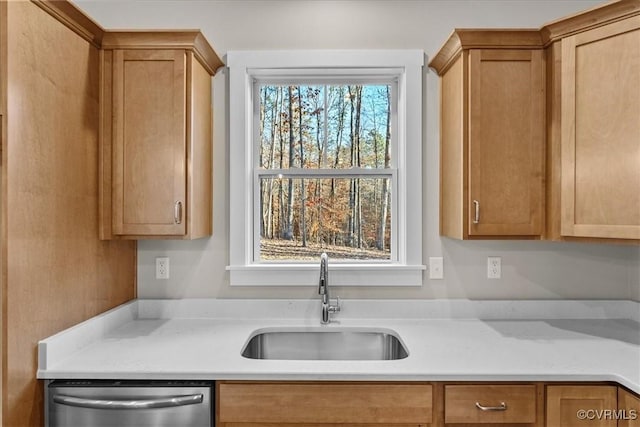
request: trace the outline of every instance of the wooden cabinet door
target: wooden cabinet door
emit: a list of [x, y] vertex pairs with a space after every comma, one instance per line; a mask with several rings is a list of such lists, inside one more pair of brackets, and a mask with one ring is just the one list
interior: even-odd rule
[[469, 173], [468, 226], [469, 236], [529, 236], [542, 234], [544, 182], [545, 102], [545, 71], [543, 50], [523, 50], [471, 49], [469, 59]]
[[640, 398], [621, 388], [618, 388], [618, 427], [640, 427]]
[[603, 386], [595, 385], [593, 386], [548, 386], [546, 402], [546, 426], [551, 427], [617, 427], [617, 422], [614, 416], [605, 416], [603, 411], [617, 411], [617, 386]]
[[186, 153], [186, 91], [185, 52], [181, 50], [115, 50], [113, 61], [113, 201], [112, 219], [114, 235], [185, 235]]
[[640, 239], [640, 15], [562, 39], [562, 106], [562, 144], [561, 235], [566, 236], [632, 239]]

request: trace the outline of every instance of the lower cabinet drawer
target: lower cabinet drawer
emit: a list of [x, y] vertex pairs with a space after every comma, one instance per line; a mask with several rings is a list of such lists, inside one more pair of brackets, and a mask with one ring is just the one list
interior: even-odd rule
[[507, 423], [536, 423], [536, 385], [445, 385], [445, 423], [492, 423], [496, 424]]
[[218, 423], [260, 423], [283, 424], [287, 423], [340, 424], [358, 423], [427, 425], [432, 423], [432, 388], [431, 384], [413, 383], [376, 383], [372, 384], [342, 383], [301, 383], [297, 382], [285, 383], [245, 383], [221, 382], [218, 389]]

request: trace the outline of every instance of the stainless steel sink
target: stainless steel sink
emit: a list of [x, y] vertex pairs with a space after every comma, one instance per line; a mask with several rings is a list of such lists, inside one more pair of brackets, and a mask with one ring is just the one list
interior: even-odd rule
[[242, 352], [242, 357], [256, 359], [297, 360], [399, 360], [407, 357], [408, 353], [400, 338], [392, 330], [357, 328], [341, 328], [332, 329], [322, 328], [286, 329], [282, 328], [270, 330], [266, 329], [254, 332]]

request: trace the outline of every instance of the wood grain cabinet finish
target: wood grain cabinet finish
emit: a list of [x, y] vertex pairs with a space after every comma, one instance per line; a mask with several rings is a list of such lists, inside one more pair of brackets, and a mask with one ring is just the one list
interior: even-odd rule
[[618, 389], [618, 407], [619, 415], [617, 427], [640, 427], [640, 397], [636, 396], [620, 387]]
[[460, 239], [503, 238], [542, 238], [550, 240], [565, 240], [640, 243], [640, 3], [636, 0], [618, 0], [547, 24], [539, 29], [506, 30], [456, 29], [429, 64], [441, 77], [440, 127], [441, 142], [440, 235]]
[[210, 235], [212, 231], [212, 136], [211, 75], [217, 64], [206, 64], [198, 59], [194, 50], [187, 48], [172, 48], [170, 35], [162, 33], [163, 39], [154, 39], [152, 34], [138, 33], [128, 38], [118, 37], [117, 33], [110, 38], [105, 36], [106, 47], [102, 55], [102, 152], [101, 237], [105, 239], [118, 238], [142, 238], [155, 237], [192, 239]]
[[537, 411], [537, 396], [536, 385], [492, 385], [444, 385], [445, 425], [456, 425], [463, 424], [467, 426], [493, 424], [497, 425], [512, 424], [518, 424], [535, 427], [538, 420]]
[[561, 52], [561, 137], [561, 236], [576, 237], [624, 239], [640, 239], [640, 16], [635, 16], [562, 39]]
[[617, 411], [617, 387], [601, 385], [552, 385], [546, 387], [546, 426], [561, 427], [572, 427], [576, 426], [593, 427], [617, 427], [617, 421], [614, 416], [605, 416], [603, 411]]
[[[489, 238], [540, 238], [543, 232], [544, 190], [545, 108], [545, 59], [538, 32], [467, 31], [451, 37], [457, 40], [458, 47], [448, 42], [429, 64], [441, 75], [441, 189], [440, 233], [444, 236], [460, 239]], [[466, 43], [473, 46], [486, 46], [481, 48], [465, 48]]]
[[523, 383], [362, 382], [309, 381], [217, 381], [216, 386], [216, 425], [223, 427], [272, 427], [288, 425], [313, 427], [348, 426], [481, 427], [640, 427], [640, 396], [618, 386], [598, 383], [564, 384], [539, 382]]
[[2, 151], [0, 173], [0, 326], [2, 365], [0, 369], [0, 426], [44, 426], [43, 382], [36, 378], [39, 341], [60, 331], [129, 301], [136, 296], [136, 242], [104, 242], [95, 237], [99, 225], [98, 210], [99, 48], [95, 42], [103, 31], [70, 2], [1, 1], [0, 6], [0, 130]]
[[423, 383], [394, 383], [291, 382], [258, 383], [248, 382], [219, 382], [217, 386], [217, 425], [222, 427], [259, 426], [325, 426], [346, 425], [369, 426], [430, 426], [433, 421], [432, 405], [433, 399], [432, 385]]

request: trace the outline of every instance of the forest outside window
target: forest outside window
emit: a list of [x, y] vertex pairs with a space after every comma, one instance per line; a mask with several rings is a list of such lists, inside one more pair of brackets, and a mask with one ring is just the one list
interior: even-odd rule
[[294, 84], [287, 78], [275, 80], [256, 80], [253, 93], [257, 96], [254, 123], [259, 123], [256, 141], [259, 152], [254, 170], [257, 181], [255, 206], [259, 206], [258, 224], [254, 224], [255, 260], [266, 262], [300, 262], [317, 260], [322, 252], [327, 252], [333, 261], [371, 262], [396, 260], [395, 220], [392, 188], [396, 187], [394, 162], [395, 140], [396, 95], [395, 81], [378, 79], [375, 83], [357, 80], [320, 83], [311, 79]]
[[421, 85], [423, 54], [418, 51], [330, 51], [280, 52], [229, 52], [230, 194], [230, 276], [232, 285], [315, 285], [318, 260], [323, 251], [330, 255], [333, 285], [420, 285], [423, 267], [421, 263], [421, 114], [422, 94]]

